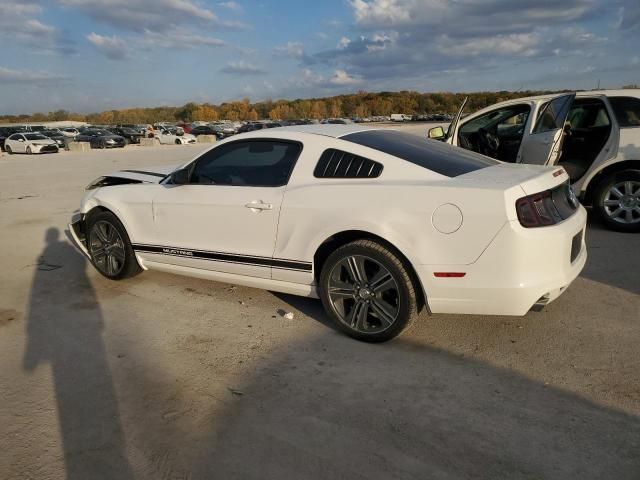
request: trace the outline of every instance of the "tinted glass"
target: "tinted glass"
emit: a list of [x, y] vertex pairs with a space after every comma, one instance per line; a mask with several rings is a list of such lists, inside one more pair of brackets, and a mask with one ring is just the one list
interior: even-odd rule
[[501, 163], [497, 161], [470, 151], [459, 149], [435, 140], [427, 140], [415, 135], [393, 130], [372, 130], [353, 133], [340, 138], [349, 141], [372, 148], [405, 160], [445, 176], [453, 177]]
[[197, 160], [191, 176], [191, 183], [222, 185], [274, 187], [286, 184], [301, 150], [301, 145], [297, 143], [277, 141], [259, 141], [234, 142], [212, 149]]
[[559, 129], [564, 127], [564, 123], [572, 103], [574, 97], [571, 95], [566, 95], [554, 99], [542, 105], [538, 115], [535, 128], [533, 133], [539, 133]]
[[608, 97], [609, 102], [611, 105], [617, 120], [620, 127], [636, 127], [640, 126], [640, 99], [633, 97]]
[[572, 106], [567, 119], [572, 129], [587, 129], [601, 127], [606, 127], [610, 125], [610, 120], [603, 102], [596, 99], [577, 99]]
[[48, 138], [41, 134], [25, 134], [26, 139], [29, 140], [45, 140]]

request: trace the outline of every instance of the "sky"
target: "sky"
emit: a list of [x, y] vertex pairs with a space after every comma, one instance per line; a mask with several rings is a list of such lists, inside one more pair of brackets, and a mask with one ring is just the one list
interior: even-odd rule
[[217, 103], [248, 97], [251, 101], [329, 96], [348, 92], [416, 90], [421, 92], [541, 89], [573, 89], [614, 88], [640, 81], [640, 0], [158, 0], [0, 0], [0, 114], [47, 112], [62, 109], [84, 113], [130, 107], [181, 105], [189, 101]]

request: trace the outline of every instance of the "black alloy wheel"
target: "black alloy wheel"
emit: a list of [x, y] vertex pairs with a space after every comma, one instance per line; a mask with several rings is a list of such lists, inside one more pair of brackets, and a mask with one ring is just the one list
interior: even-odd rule
[[321, 296], [325, 309], [340, 330], [357, 339], [370, 342], [382, 342], [392, 339], [408, 327], [417, 313], [417, 304], [415, 290], [408, 268], [394, 252], [379, 243], [367, 240], [358, 240], [339, 248], [326, 260], [321, 273]]
[[111, 212], [101, 212], [89, 218], [87, 225], [87, 247], [93, 265], [102, 275], [110, 279], [117, 280], [133, 276], [141, 271], [136, 259], [127, 234], [120, 221]]

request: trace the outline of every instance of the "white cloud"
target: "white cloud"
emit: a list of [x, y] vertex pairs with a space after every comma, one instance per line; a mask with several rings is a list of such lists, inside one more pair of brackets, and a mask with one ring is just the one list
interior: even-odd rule
[[338, 43], [337, 48], [340, 49], [344, 49], [348, 47], [351, 42], [349, 38], [343, 36]]
[[302, 43], [298, 42], [293, 42], [289, 41], [286, 45], [280, 47], [276, 47], [276, 51], [283, 53], [288, 56], [295, 59], [299, 59], [303, 58], [305, 54], [304, 51], [304, 47]]
[[267, 73], [266, 71], [254, 65], [248, 63], [244, 61], [239, 61], [237, 62], [230, 62], [224, 67], [220, 69], [220, 72], [228, 74], [241, 75], [258, 75]]
[[121, 28], [141, 32], [147, 30], [159, 32], [167, 31], [179, 25], [197, 23], [224, 28], [239, 29], [247, 27], [243, 23], [237, 22], [221, 21], [211, 9], [203, 7], [199, 3], [189, 0], [58, 0], [61, 5], [70, 9], [84, 13], [97, 21]]
[[349, 75], [346, 71], [342, 70], [336, 70], [334, 74], [329, 81], [332, 85], [340, 86], [355, 85], [362, 83], [362, 79], [354, 76]]
[[42, 14], [43, 9], [38, 1], [28, 0], [0, 0], [0, 37], [1, 41], [16, 42], [37, 47], [36, 53], [53, 53], [70, 54], [76, 52], [72, 42], [60, 31], [56, 27], [44, 23], [36, 17]]
[[222, 2], [218, 3], [219, 6], [237, 12], [241, 12], [243, 9], [241, 5], [234, 1], [224, 1], [226, 2]]
[[0, 84], [32, 85], [39, 86], [46, 86], [58, 84], [69, 79], [67, 76], [55, 74], [49, 72], [39, 71], [25, 71], [9, 69], [4, 67], [0, 67]]
[[127, 58], [129, 54], [129, 50], [124, 40], [114, 35], [110, 37], [108, 36], [103, 36], [93, 32], [85, 37], [100, 53], [101, 53], [111, 60], [123, 60]]
[[466, 56], [473, 56], [486, 55], [487, 52], [491, 52], [496, 55], [514, 55], [518, 54], [528, 56], [538, 53], [537, 47], [541, 44], [542, 40], [538, 33], [525, 33], [521, 34], [499, 35], [490, 37], [469, 39], [468, 41], [453, 41], [446, 36], [439, 42], [441, 50], [446, 53], [453, 55]]
[[148, 46], [153, 47], [184, 49], [190, 49], [198, 47], [220, 47], [229, 46], [226, 42], [218, 38], [202, 35], [188, 33], [178, 30], [160, 33], [146, 30], [142, 38], [142, 43]]

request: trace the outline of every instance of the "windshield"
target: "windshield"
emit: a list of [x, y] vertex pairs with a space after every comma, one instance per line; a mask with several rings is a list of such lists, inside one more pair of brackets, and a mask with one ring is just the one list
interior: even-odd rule
[[35, 134], [25, 134], [25, 138], [28, 140], [45, 140], [49, 139], [47, 137], [43, 135], [38, 133], [33, 133]]

